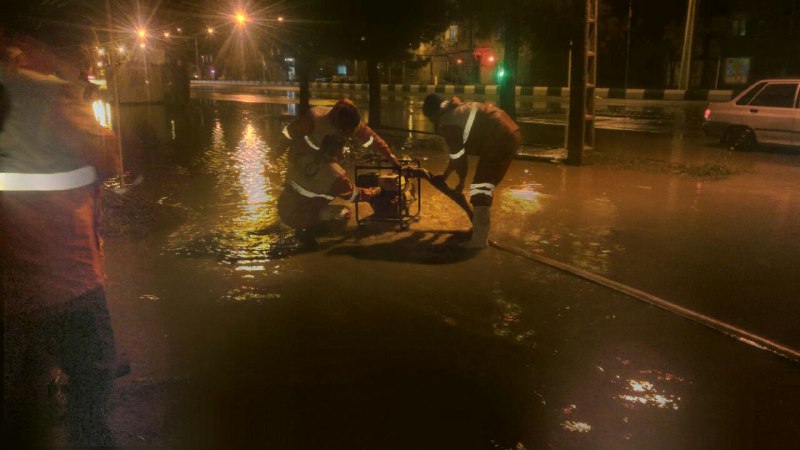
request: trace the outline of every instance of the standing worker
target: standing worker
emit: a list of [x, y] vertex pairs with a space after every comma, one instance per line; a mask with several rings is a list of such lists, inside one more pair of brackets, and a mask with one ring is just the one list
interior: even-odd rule
[[464, 102], [455, 96], [447, 102], [434, 93], [425, 98], [422, 113], [434, 123], [436, 133], [443, 137], [449, 149], [449, 164], [441, 176], [444, 182], [454, 170], [459, 178], [455, 191], [460, 194], [463, 190], [468, 169], [467, 153], [479, 155], [479, 161], [469, 190], [470, 202], [473, 207], [471, 240], [460, 245], [467, 248], [487, 248], [490, 225], [490, 213], [495, 189], [504, 177], [521, 141], [521, 135], [519, 127], [504, 111], [492, 105], [475, 102]]
[[12, 36], [0, 44], [0, 84], [3, 92], [0, 110], [0, 291], [4, 308], [4, 421], [3, 441], [5, 448], [48, 448], [54, 444], [47, 438], [50, 425], [46, 391], [49, 369], [56, 364], [69, 378], [65, 419], [70, 447], [104, 447], [114, 444], [107, 423], [107, 405], [114, 369], [115, 346], [104, 291], [104, 267], [98, 231], [100, 184], [115, 169], [117, 154], [112, 132], [98, 125], [84, 96], [84, 88], [77, 83], [78, 72], [50, 53], [43, 44], [26, 37]]

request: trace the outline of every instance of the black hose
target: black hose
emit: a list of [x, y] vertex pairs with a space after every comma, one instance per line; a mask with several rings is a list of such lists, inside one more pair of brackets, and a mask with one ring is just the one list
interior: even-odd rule
[[490, 245], [501, 250], [547, 265], [606, 287], [654, 306], [658, 307], [715, 330], [746, 344], [762, 350], [766, 350], [795, 362], [800, 362], [800, 351], [788, 347], [734, 326], [665, 300], [634, 288], [568, 264], [493, 241], [490, 241]]

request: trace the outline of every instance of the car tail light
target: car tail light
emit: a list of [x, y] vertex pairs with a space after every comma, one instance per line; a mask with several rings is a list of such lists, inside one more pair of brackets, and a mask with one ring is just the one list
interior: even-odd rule
[[711, 108], [709, 107], [707, 108], [706, 108], [704, 112], [704, 116], [705, 120], [709, 120], [711, 115]]

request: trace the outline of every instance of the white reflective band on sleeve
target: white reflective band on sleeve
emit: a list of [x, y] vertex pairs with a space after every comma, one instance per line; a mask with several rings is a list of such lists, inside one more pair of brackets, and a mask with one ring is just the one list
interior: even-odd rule
[[333, 196], [322, 194], [318, 194], [307, 190], [295, 182], [290, 180], [290, 184], [296, 192], [305, 197], [310, 198], [314, 198], [318, 197], [327, 199], [328, 200], [334, 200]]
[[360, 193], [360, 189], [356, 187], [355, 187], [353, 191], [353, 193], [347, 201], [354, 202], [358, 199]]
[[493, 192], [496, 187], [494, 184], [488, 183], [482, 183], [478, 184], [470, 184], [470, 196], [481, 194], [489, 196], [493, 196]]
[[308, 145], [315, 150], [319, 150], [320, 148], [313, 143], [309, 136], [305, 135], [304, 138]]
[[368, 148], [374, 141], [374, 136], [370, 136], [369, 140], [361, 146], [365, 147], [363, 148]]
[[96, 179], [96, 172], [94, 167], [90, 166], [86, 166], [69, 172], [46, 174], [6, 173], [0, 173], [0, 191], [55, 191], [68, 190], [77, 188], [92, 184]]
[[473, 104], [463, 133], [463, 142], [466, 143], [468, 139], [470, 132], [474, 122], [478, 107], [478, 104]]
[[459, 152], [452, 154], [449, 155], [450, 159], [454, 160], [459, 158], [461, 157], [465, 154], [465, 150], [463, 147]]
[[282, 133], [284, 136], [290, 140], [292, 140], [293, 139], [289, 133], [288, 129], [288, 125], [283, 128]]

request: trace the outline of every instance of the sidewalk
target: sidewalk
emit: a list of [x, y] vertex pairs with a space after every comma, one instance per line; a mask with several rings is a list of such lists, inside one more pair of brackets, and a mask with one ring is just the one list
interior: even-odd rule
[[[108, 240], [109, 301], [118, 340], [133, 362], [133, 373], [117, 382], [112, 423], [119, 445], [179, 448], [416, 449], [786, 449], [800, 444], [800, 365], [583, 279], [493, 247], [479, 253], [457, 250], [452, 241], [462, 236], [469, 223], [444, 197], [423, 184], [423, 217], [407, 231], [397, 232], [373, 223], [341, 240], [327, 239], [320, 250], [298, 253], [287, 233], [240, 236], [210, 233], [202, 226], [217, 210], [206, 206], [191, 223], [191, 241], [176, 255], [173, 243], [183, 235], [170, 228], [138, 238], [117, 238]], [[568, 262], [608, 274], [608, 252], [618, 252], [612, 232], [632, 230], [614, 211], [616, 182], [639, 183], [645, 178], [605, 165], [573, 168], [518, 161], [494, 210], [494, 237], [530, 251], [566, 256]], [[667, 173], [647, 177], [652, 192], [675, 184]], [[605, 197], [566, 187], [598, 185], [606, 185]], [[636, 200], [637, 208], [675, 208], [649, 199]], [[240, 250], [267, 247], [258, 259]], [[214, 249], [234, 245], [224, 256]], [[641, 270], [661, 271], [652, 262]], [[431, 154], [425, 166], [436, 166]]]

